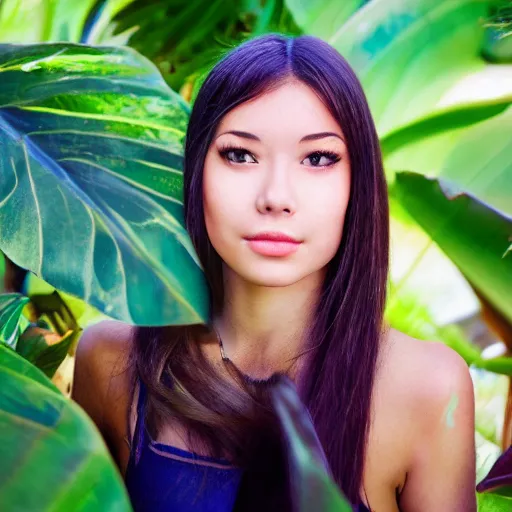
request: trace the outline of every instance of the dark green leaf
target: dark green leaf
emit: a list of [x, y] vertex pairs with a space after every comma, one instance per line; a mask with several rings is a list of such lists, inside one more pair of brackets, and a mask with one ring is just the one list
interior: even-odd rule
[[5, 367], [20, 375], [24, 376], [41, 384], [47, 387], [56, 393], [60, 393], [57, 387], [45, 376], [43, 372], [31, 364], [27, 362], [24, 358], [17, 354], [14, 350], [7, 346], [0, 344], [0, 367]]
[[66, 356], [71, 347], [75, 345], [82, 331], [68, 331], [59, 342], [52, 344], [48, 344], [43, 335], [39, 334], [28, 336], [21, 336], [16, 347], [16, 352], [40, 369], [48, 378], [52, 378], [60, 365]]
[[291, 492], [292, 499], [295, 512], [312, 512], [316, 511], [331, 512], [351, 512], [352, 509], [336, 485], [331, 479], [327, 461], [310, 416], [306, 408], [302, 403], [291, 381], [282, 376], [272, 388], [272, 397], [275, 409], [279, 418], [287, 445]]

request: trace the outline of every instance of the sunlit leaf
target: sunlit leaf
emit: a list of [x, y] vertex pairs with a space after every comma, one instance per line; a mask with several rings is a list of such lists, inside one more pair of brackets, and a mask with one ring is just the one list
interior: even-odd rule
[[305, 33], [319, 37], [327, 40], [334, 36], [350, 16], [369, 0], [348, 0], [341, 2], [333, 0], [286, 0], [286, 4], [297, 23]]
[[508, 512], [512, 507], [512, 499], [494, 494], [484, 493], [477, 493], [477, 506], [478, 512]]
[[53, 0], [49, 1], [33, 0], [3, 0], [0, 4], [0, 42], [21, 43], [26, 43], [66, 41], [79, 42], [87, 19], [97, 0]]
[[511, 298], [512, 282], [512, 258], [503, 256], [509, 244], [509, 238], [512, 231], [512, 217], [501, 215], [488, 205], [469, 194], [457, 189], [453, 183], [443, 180], [430, 179], [422, 175], [408, 172], [397, 173], [393, 191], [415, 219], [458, 267], [467, 279], [508, 319], [512, 321], [512, 302]]
[[[503, 103], [498, 103], [493, 106], [481, 107], [487, 110], [496, 108], [496, 115], [475, 123], [470, 126], [462, 124], [457, 126], [451, 115], [441, 116], [444, 120], [444, 129], [442, 128], [443, 120], [438, 118], [430, 118], [431, 129], [422, 129], [421, 125], [428, 121], [422, 120], [397, 133], [386, 138], [382, 141], [387, 172], [409, 170], [446, 181], [445, 189], [449, 192], [448, 186], [454, 187], [454, 194], [459, 190], [469, 193], [484, 202], [498, 214], [512, 218], [512, 136], [512, 106], [500, 112], [503, 108]], [[507, 239], [500, 254], [504, 254], [511, 242]], [[431, 127], [434, 122], [439, 129]]]
[[2, 434], [2, 442], [0, 446], [0, 501], [3, 510], [21, 510], [25, 512], [62, 511], [95, 511], [102, 510], [130, 512], [131, 508], [125, 487], [103, 440], [95, 426], [88, 417], [75, 403], [64, 397], [42, 373], [8, 347], [0, 345], [0, 381], [2, 385], [0, 396], [0, 430]]
[[[490, 3], [486, 0], [373, 0], [360, 8], [332, 37], [327, 39], [351, 64], [363, 84], [379, 134], [383, 136], [392, 131], [415, 120], [457, 101], [466, 103], [459, 84], [472, 75], [481, 73], [488, 65], [481, 56], [481, 49], [485, 36], [484, 20]], [[495, 90], [487, 88], [487, 101], [500, 96], [503, 92], [498, 83]]]
[[0, 93], [0, 181], [0, 247], [16, 264], [28, 269], [58, 289], [80, 298], [110, 316], [126, 322], [154, 325], [200, 323], [207, 317], [207, 297], [205, 283], [198, 259], [183, 224], [182, 185], [182, 164], [183, 142], [190, 108], [179, 96], [167, 87], [156, 70], [147, 60], [128, 48], [90, 47], [82, 45], [53, 44], [49, 45], [0, 45], [0, 75], [2, 82]]

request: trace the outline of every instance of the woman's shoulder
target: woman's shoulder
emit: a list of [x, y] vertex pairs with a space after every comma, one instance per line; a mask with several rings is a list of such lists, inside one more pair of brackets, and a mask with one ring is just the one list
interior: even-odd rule
[[425, 405], [434, 408], [442, 406], [445, 401], [450, 399], [451, 394], [455, 391], [465, 392], [472, 391], [472, 381], [468, 366], [464, 359], [453, 349], [440, 341], [425, 341], [415, 338], [395, 329], [389, 329], [387, 350], [384, 350], [383, 372], [388, 385], [396, 391], [402, 389], [400, 396], [402, 400], [406, 398], [411, 405], [418, 404], [425, 414]]
[[394, 329], [390, 329], [381, 355], [382, 363], [377, 373], [376, 392], [376, 411], [374, 438], [387, 441], [372, 444], [379, 456], [371, 457], [377, 466], [379, 460], [388, 460], [394, 450], [396, 463], [392, 475], [394, 486], [402, 496], [402, 500], [414, 500], [423, 490], [433, 464], [444, 465], [464, 464], [467, 471], [471, 472], [471, 454], [474, 431], [474, 399], [473, 384], [467, 363], [456, 351], [441, 342], [420, 340]]
[[129, 358], [134, 327], [128, 324], [112, 319], [107, 319], [87, 327], [80, 337], [75, 355], [75, 364], [72, 391], [72, 397], [88, 414], [98, 427], [113, 451], [117, 449], [117, 437], [126, 435], [126, 414], [129, 404], [132, 380]]

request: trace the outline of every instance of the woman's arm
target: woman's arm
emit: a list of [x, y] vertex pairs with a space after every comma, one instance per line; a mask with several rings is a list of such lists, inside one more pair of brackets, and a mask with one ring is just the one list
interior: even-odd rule
[[75, 364], [71, 398], [79, 404], [87, 413], [99, 429], [116, 461], [119, 455], [114, 447], [117, 443], [112, 439], [117, 435], [126, 435], [125, 420], [128, 395], [128, 379], [126, 373], [126, 355], [129, 347], [130, 331], [130, 325], [113, 320], [104, 320], [86, 328], [79, 340], [75, 356]]
[[404, 512], [476, 512], [476, 492], [475, 409], [473, 384], [467, 364], [455, 351], [440, 343], [429, 343], [423, 362], [423, 371], [418, 372], [419, 378], [415, 385], [417, 398], [423, 401], [417, 421], [419, 434], [416, 438], [410, 469], [407, 473], [405, 485], [400, 497], [400, 508]]

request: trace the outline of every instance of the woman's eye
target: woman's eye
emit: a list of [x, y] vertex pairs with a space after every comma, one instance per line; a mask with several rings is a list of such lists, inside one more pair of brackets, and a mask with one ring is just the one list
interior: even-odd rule
[[331, 152], [322, 151], [318, 151], [310, 154], [306, 159], [310, 160], [312, 164], [312, 167], [328, 167], [334, 164], [340, 160], [340, 156], [335, 153]]
[[[219, 152], [220, 156], [227, 161], [236, 164], [257, 163], [257, 162], [250, 152], [241, 147], [231, 146], [220, 149]], [[333, 165], [342, 158], [337, 154], [329, 151], [317, 151], [310, 154], [305, 160], [309, 159], [312, 167], [324, 168]]]
[[[256, 163], [256, 162], [250, 153], [246, 150], [242, 148], [233, 147], [229, 147], [223, 149], [219, 151], [220, 156], [229, 162], [236, 163]], [[253, 159], [253, 162], [245, 160], [246, 155]]]

